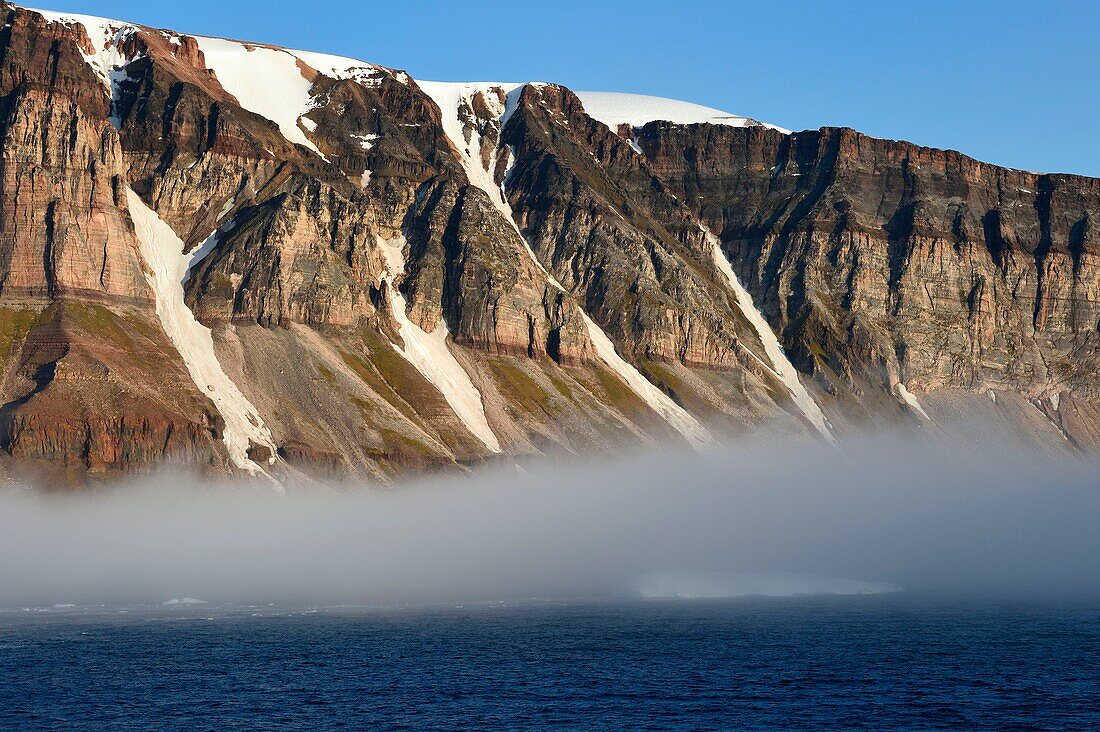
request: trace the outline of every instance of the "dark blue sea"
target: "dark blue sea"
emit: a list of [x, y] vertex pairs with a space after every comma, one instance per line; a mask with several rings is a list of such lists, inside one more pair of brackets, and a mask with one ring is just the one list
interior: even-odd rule
[[449, 729], [991, 729], [1100, 729], [1100, 607], [1042, 604], [950, 604], [897, 596], [841, 598], [716, 601], [648, 601], [504, 604], [456, 607], [287, 609], [269, 607], [53, 608], [0, 612], [0, 730], [226, 730]]

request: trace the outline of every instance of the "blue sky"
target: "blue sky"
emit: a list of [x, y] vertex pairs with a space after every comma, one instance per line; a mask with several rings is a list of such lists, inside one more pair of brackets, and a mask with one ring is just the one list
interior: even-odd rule
[[330, 52], [405, 69], [422, 80], [554, 80], [575, 89], [636, 92], [689, 100], [797, 130], [843, 124], [873, 135], [960, 150], [980, 159], [1020, 168], [1100, 176], [1100, 61], [1097, 57], [1100, 2], [939, 2], [683, 1], [469, 0], [453, 3], [388, 0], [384, 2], [248, 0], [159, 0], [40, 0], [45, 8], [125, 19], [187, 32], [233, 37]]

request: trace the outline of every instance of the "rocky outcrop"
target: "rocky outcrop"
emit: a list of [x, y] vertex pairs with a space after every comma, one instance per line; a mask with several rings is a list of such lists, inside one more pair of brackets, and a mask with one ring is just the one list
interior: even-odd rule
[[171, 463], [208, 473], [226, 472], [225, 450], [220, 443], [221, 425], [209, 403], [196, 391], [177, 353], [154, 320], [137, 311], [121, 314], [102, 305], [62, 300], [41, 311], [0, 309], [0, 335], [8, 354], [8, 369], [3, 382], [4, 405], [0, 410], [0, 448], [15, 465], [14, 473], [34, 472], [49, 485], [67, 484], [93, 477], [110, 477]]
[[361, 318], [373, 317], [372, 290], [376, 301], [385, 263], [382, 255], [370, 242], [379, 228], [369, 208], [341, 196], [337, 191], [316, 180], [299, 176], [287, 180], [277, 194], [257, 205], [242, 208], [210, 238], [210, 254], [201, 260], [189, 281], [189, 302], [197, 317], [207, 322], [220, 319], [259, 323], [270, 326], [295, 322], [313, 325], [355, 326]]
[[303, 75], [312, 79], [312, 104], [301, 116], [320, 155], [286, 142], [271, 122], [239, 107], [210, 70], [195, 39], [139, 28], [130, 38], [125, 80], [118, 85], [114, 105], [134, 185], [166, 221], [183, 230], [189, 247], [199, 246], [219, 226], [218, 243], [190, 283], [190, 302], [198, 317], [275, 325], [293, 322], [347, 328], [375, 318], [385, 264], [376, 242], [408, 236], [408, 276], [402, 280], [413, 320], [428, 329], [444, 317], [457, 340], [500, 352], [543, 354], [550, 347], [575, 359], [583, 357], [582, 329], [571, 324], [557, 293], [548, 291], [544, 276], [527, 260], [510, 224], [469, 183], [441, 127], [440, 110], [405, 77], [380, 67], [363, 68], [345, 78], [332, 78], [300, 61]]
[[410, 214], [409, 241], [410, 262], [404, 287], [411, 301], [410, 316], [427, 329], [444, 317], [458, 341], [489, 353], [517, 355], [535, 358], [548, 355], [560, 363], [582, 363], [592, 357], [578, 309], [566, 293], [553, 285], [538, 264], [529, 256], [514, 229], [476, 186], [446, 183], [428, 193], [420, 206], [414, 207]]

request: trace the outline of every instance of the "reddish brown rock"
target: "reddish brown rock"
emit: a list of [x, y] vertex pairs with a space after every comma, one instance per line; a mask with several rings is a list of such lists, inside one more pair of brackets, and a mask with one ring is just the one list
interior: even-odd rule
[[2, 115], [0, 145], [0, 303], [29, 301], [43, 304], [61, 296], [150, 306], [152, 301], [126, 210], [122, 161], [116, 133], [109, 123], [110, 102], [102, 84], [85, 62], [79, 47], [90, 42], [80, 28], [48, 24], [38, 14], [8, 7], [2, 10], [10, 27], [0, 38], [0, 111]]

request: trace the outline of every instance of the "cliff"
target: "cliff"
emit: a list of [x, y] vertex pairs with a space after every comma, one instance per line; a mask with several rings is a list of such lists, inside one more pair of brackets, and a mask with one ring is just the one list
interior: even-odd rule
[[10, 472], [32, 471], [48, 482], [77, 483], [175, 461], [208, 473], [242, 473], [276, 481], [357, 477], [384, 482], [414, 470], [457, 470], [479, 461], [548, 453], [587, 453], [656, 444], [701, 445], [763, 430], [782, 439], [840, 439], [848, 432], [885, 426], [970, 440], [1012, 437], [1066, 453], [1100, 448], [1097, 370], [1100, 180], [1009, 170], [944, 151], [832, 129], [794, 133], [691, 105], [580, 95], [555, 84], [421, 83], [400, 70], [327, 55], [179, 33], [117, 21], [37, 12], [4, 3], [0, 53], [0, 348], [5, 360], [0, 445]]

